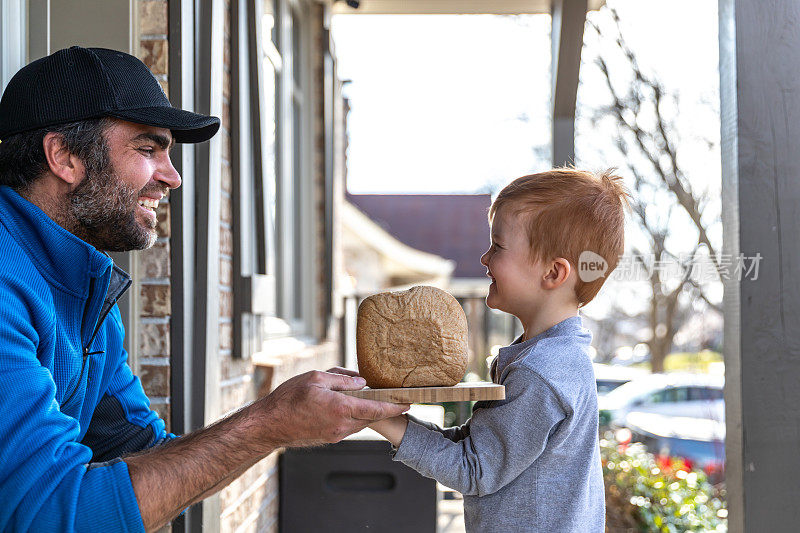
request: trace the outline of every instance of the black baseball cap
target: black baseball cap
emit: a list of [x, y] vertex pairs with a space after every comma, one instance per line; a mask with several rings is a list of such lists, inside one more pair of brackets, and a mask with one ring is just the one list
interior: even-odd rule
[[172, 107], [157, 80], [142, 61], [128, 53], [102, 48], [86, 48], [73, 46], [32, 62], [18, 71], [9, 82], [0, 100], [0, 141], [14, 134], [54, 125], [101, 117], [115, 117], [131, 122], [170, 129], [176, 142], [197, 143], [210, 139], [219, 130], [220, 122], [218, 117], [204, 115]]

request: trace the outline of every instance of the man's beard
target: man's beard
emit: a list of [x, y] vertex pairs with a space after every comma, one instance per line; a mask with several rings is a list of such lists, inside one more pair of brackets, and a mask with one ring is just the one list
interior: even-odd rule
[[111, 163], [107, 162], [104, 168], [97, 169], [97, 165], [87, 164], [85, 178], [68, 196], [68, 213], [74, 225], [72, 232], [99, 250], [110, 251], [119, 251], [140, 250], [148, 248], [154, 244], [157, 237], [155, 221], [147, 220], [144, 225], [137, 220], [138, 198], [151, 191], [156, 191], [162, 195], [167, 193], [163, 186], [152, 186], [137, 190], [119, 179]]

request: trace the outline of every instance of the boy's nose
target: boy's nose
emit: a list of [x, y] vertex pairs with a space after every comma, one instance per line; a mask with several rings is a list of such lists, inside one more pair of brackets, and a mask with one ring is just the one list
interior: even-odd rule
[[480, 260], [481, 264], [488, 267], [488, 258], [489, 252], [488, 250], [481, 256]]

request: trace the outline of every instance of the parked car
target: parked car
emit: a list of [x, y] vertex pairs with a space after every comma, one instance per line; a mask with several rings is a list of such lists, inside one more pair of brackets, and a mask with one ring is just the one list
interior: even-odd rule
[[647, 370], [631, 367], [598, 363], [594, 363], [593, 366], [596, 380], [598, 397], [603, 396], [622, 385], [636, 378], [642, 377], [649, 374]]
[[725, 445], [725, 423], [718, 420], [640, 412], [630, 412], [623, 422], [625, 428], [617, 432], [629, 430], [629, 440], [643, 443], [651, 453], [660, 458], [680, 458], [689, 469], [699, 469], [704, 470], [713, 484], [724, 479]]
[[724, 403], [723, 394], [724, 380], [723, 376], [699, 374], [669, 373], [671, 374], [651, 374], [634, 379], [603, 396], [598, 398], [601, 426], [622, 427], [627, 415], [632, 412], [640, 412], [715, 420], [724, 423]]

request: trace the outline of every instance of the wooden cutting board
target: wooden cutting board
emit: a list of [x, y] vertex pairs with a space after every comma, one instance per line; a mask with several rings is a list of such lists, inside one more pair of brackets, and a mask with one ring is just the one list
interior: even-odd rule
[[345, 394], [360, 398], [395, 403], [427, 403], [490, 400], [500, 400], [505, 399], [505, 387], [491, 382], [466, 382], [451, 386], [373, 389], [367, 387], [363, 389], [354, 391], [339, 391]]

